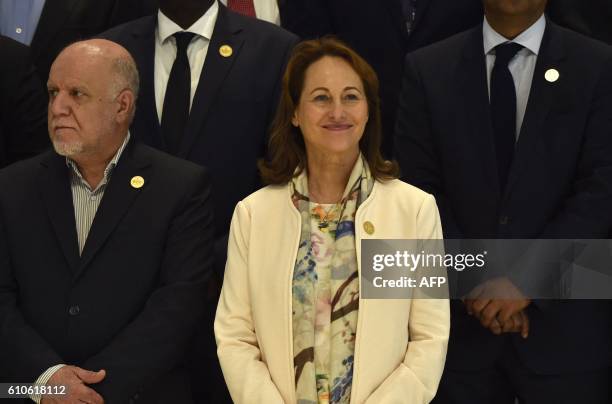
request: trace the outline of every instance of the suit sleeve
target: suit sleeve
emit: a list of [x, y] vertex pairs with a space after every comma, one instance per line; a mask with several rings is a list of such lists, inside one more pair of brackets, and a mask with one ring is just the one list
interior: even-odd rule
[[47, 128], [47, 98], [44, 86], [36, 72], [31, 60], [28, 48], [19, 46], [15, 48], [15, 56], [11, 62], [15, 64], [12, 69], [13, 74], [0, 78], [0, 80], [8, 80], [7, 86], [2, 86], [6, 92], [8, 111], [4, 112], [5, 119], [3, 123], [4, 127], [2, 131], [6, 137], [7, 163], [12, 163], [27, 158], [35, 156], [49, 147], [49, 140]]
[[262, 359], [253, 323], [248, 281], [248, 266], [250, 227], [250, 215], [242, 202], [237, 205], [232, 221], [230, 232], [228, 250], [228, 260], [226, 265], [225, 276], [217, 311], [215, 322], [215, 334], [217, 342], [217, 351], [222, 370], [233, 401], [238, 404], [247, 403], [284, 403], [281, 395], [271, 378], [268, 368]]
[[612, 55], [602, 66], [601, 77], [596, 84], [586, 123], [582, 148], [570, 192], [557, 214], [547, 225], [541, 237], [546, 238], [608, 238], [612, 225], [612, 159]]
[[[448, 298], [429, 299], [426, 292], [415, 288], [415, 294], [411, 303], [409, 323], [409, 341], [404, 360], [366, 400], [366, 404], [403, 403], [411, 404], [424, 403], [429, 403], [435, 396], [444, 367], [450, 330], [450, 311]], [[434, 240], [443, 238], [438, 211], [433, 197], [428, 196], [424, 201], [420, 209], [417, 219], [418, 236], [420, 240]]]
[[449, 201], [443, 190], [443, 182], [442, 173], [434, 141], [430, 115], [426, 101], [425, 89], [414, 61], [410, 55], [406, 59], [394, 140], [394, 154], [400, 166], [402, 174], [402, 180], [418, 187], [434, 195], [440, 210], [445, 238], [462, 238], [462, 232], [456, 221]]
[[64, 361], [34, 329], [29, 325], [19, 309], [17, 301], [18, 293], [18, 286], [12, 268], [8, 244], [7, 233], [4, 228], [2, 217], [0, 215], [0, 382], [7, 382], [11, 381], [20, 382], [34, 382], [39, 375], [45, 370]]
[[205, 284], [212, 270], [213, 256], [213, 222], [209, 180], [202, 172], [186, 192], [185, 202], [177, 211], [168, 228], [165, 249], [161, 263], [160, 278], [157, 289], [151, 294], [140, 314], [115, 337], [107, 347], [84, 363], [83, 367], [87, 369], [106, 369], [108, 375], [102, 383], [92, 386], [103, 396], [106, 402], [120, 402], [124, 401], [177, 366], [184, 357], [190, 340], [205, 309]]

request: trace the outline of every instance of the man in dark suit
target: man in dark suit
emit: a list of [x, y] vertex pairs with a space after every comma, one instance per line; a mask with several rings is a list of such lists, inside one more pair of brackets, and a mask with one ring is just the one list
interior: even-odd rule
[[[209, 168], [212, 180], [216, 236], [215, 271], [219, 282], [223, 277], [229, 227], [232, 213], [237, 202], [261, 186], [256, 163], [264, 154], [268, 128], [275, 114], [284, 68], [297, 37], [272, 24], [232, 12], [215, 0], [161, 0], [158, 16], [146, 17], [115, 28], [101, 35], [121, 44], [133, 54], [141, 72], [142, 88], [131, 132], [136, 138], [152, 146]], [[196, 379], [203, 390], [196, 394], [206, 403], [229, 400], [217, 360], [213, 330], [214, 312], [213, 308], [204, 322], [198, 349], [204, 351], [193, 355]], [[215, 307], [220, 287], [212, 284], [210, 297]], [[202, 380], [215, 380], [215, 383], [201, 383]], [[212, 387], [222, 390], [218, 392], [208, 391]]]
[[73, 44], [63, 51], [51, 67], [49, 82], [49, 132], [55, 150], [11, 166], [0, 172], [0, 188], [11, 191], [0, 193], [0, 379], [4, 382], [35, 382], [41, 385], [67, 385], [67, 397], [45, 397], [42, 402], [56, 402], [123, 403], [139, 401], [150, 403], [192, 403], [188, 373], [184, 369], [183, 361], [195, 328], [204, 310], [205, 284], [212, 267], [213, 221], [208, 179], [203, 169], [131, 140], [128, 130], [134, 111], [138, 88], [138, 74], [134, 61], [125, 49], [109, 41], [95, 40]]
[[36, 73], [31, 61], [29, 51], [27, 47], [9, 38], [0, 36], [0, 53], [4, 59], [11, 62], [0, 64], [0, 168], [19, 160], [36, 155], [49, 146], [46, 121], [46, 94], [44, 87]]
[[[403, 175], [403, 179], [435, 195], [441, 213], [445, 238], [606, 238], [612, 222], [612, 62], [612, 48], [555, 25], [543, 17], [546, 0], [484, 0], [486, 18], [484, 24], [407, 56], [396, 134], [396, 153]], [[609, 357], [612, 341], [612, 308], [608, 301], [533, 301], [522, 293], [522, 285], [505, 278], [493, 280], [512, 292], [516, 299], [474, 299], [452, 302], [452, 324], [446, 368], [435, 403], [512, 404], [517, 396], [524, 403], [608, 403]], [[510, 318], [521, 313], [529, 319], [529, 334], [503, 333], [514, 330]], [[541, 273], [532, 273], [532, 279], [540, 277]]]
[[552, 20], [560, 25], [571, 29], [591, 37], [605, 42], [612, 45], [612, 3], [608, 0], [591, 0], [587, 1], [573, 0], [551, 0], [548, 5], [547, 10], [547, 14]]
[[401, 84], [404, 58], [406, 53], [441, 40], [472, 27], [481, 22], [483, 14], [481, 4], [479, 0], [335, 0], [286, 0], [279, 2], [281, 26], [305, 39], [331, 34], [346, 42], [371, 64], [378, 76], [380, 84], [383, 135], [382, 153], [389, 158], [393, 156], [392, 139]]
[[25, 6], [23, 0], [4, 0], [0, 6], [0, 28], [3, 33], [31, 47], [34, 61], [42, 81], [46, 82], [51, 64], [60, 51], [69, 44], [75, 41], [91, 37], [117, 25], [155, 12], [156, 0], [37, 0]]

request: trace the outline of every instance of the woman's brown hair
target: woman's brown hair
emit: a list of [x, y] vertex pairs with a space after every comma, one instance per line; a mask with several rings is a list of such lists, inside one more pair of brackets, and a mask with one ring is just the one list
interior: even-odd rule
[[325, 56], [340, 57], [349, 64], [361, 79], [367, 99], [369, 118], [359, 143], [359, 147], [367, 162], [373, 177], [377, 180], [386, 180], [396, 178], [398, 174], [397, 163], [384, 160], [380, 151], [382, 133], [380, 112], [379, 83], [376, 74], [370, 65], [354, 51], [342, 42], [332, 37], [325, 37], [320, 39], [304, 41], [297, 45], [293, 51], [284, 74], [282, 85], [282, 91], [278, 108], [271, 126], [268, 147], [268, 158], [257, 163], [263, 180], [266, 184], [284, 184], [290, 181], [294, 175], [302, 172], [307, 166], [306, 150], [300, 129], [292, 126], [292, 118], [295, 110], [299, 103], [304, 84], [306, 71], [308, 67]]

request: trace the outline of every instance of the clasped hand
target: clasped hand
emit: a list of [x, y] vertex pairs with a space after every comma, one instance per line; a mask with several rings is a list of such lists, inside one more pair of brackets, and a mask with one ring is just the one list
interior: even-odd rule
[[496, 335], [512, 332], [520, 332], [523, 338], [527, 338], [529, 331], [529, 318], [524, 310], [530, 304], [531, 300], [524, 296], [520, 290], [507, 278], [501, 277], [484, 282], [473, 289], [463, 301], [469, 314], [479, 319], [482, 326], [488, 329]]
[[64, 366], [54, 373], [47, 383], [50, 386], [66, 386], [66, 395], [47, 395], [42, 397], [41, 404], [71, 404], [76, 403], [103, 404], [105, 400], [95, 390], [87, 386], [89, 384], [95, 384], [100, 382], [105, 378], [106, 374], [105, 370], [101, 370], [97, 372], [87, 370], [74, 366]]

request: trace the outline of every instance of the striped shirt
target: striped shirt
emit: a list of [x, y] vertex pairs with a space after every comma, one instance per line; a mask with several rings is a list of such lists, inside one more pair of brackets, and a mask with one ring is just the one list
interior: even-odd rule
[[67, 157], [66, 164], [71, 168], [70, 173], [70, 180], [78, 241], [79, 249], [81, 255], [97, 211], [113, 171], [120, 157], [130, 138], [129, 131], [123, 143], [113, 158], [108, 164], [104, 171], [104, 175], [102, 180], [95, 189], [92, 189], [82, 176], [75, 162]]

